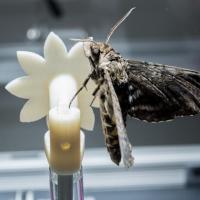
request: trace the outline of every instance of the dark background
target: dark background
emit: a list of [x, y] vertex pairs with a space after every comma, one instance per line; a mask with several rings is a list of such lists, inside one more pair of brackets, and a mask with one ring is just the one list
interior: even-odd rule
[[[15, 97], [6, 92], [4, 88], [5, 84], [11, 80], [22, 75], [23, 73], [17, 61], [15, 54], [16, 50], [24, 50], [36, 52], [42, 54], [44, 41], [48, 33], [53, 30], [57, 34], [67, 43], [68, 49], [73, 43], [67, 39], [71, 38], [82, 38], [88, 36], [93, 36], [95, 40], [104, 41], [112, 25], [132, 7], [136, 5], [136, 9], [114, 34], [110, 42], [117, 51], [127, 58], [135, 58], [149, 61], [186, 67], [200, 70], [200, 1], [196, 0], [164, 0], [153, 0], [149, 1], [141, 0], [111, 0], [107, 1], [103, 0], [58, 0], [58, 9], [52, 9], [50, 0], [1, 0], [0, 3], [0, 101], [0, 151], [30, 150], [43, 149], [43, 136], [47, 129], [45, 120], [27, 124], [19, 122], [19, 113], [25, 101]], [[128, 133], [134, 146], [151, 145], [200, 144], [200, 116], [199, 116], [180, 118], [171, 122], [166, 122], [158, 124], [149, 124], [133, 119], [128, 120]], [[96, 123], [94, 131], [90, 132], [86, 132], [86, 147], [99, 147], [104, 145], [99, 115], [99, 111], [96, 108]]]

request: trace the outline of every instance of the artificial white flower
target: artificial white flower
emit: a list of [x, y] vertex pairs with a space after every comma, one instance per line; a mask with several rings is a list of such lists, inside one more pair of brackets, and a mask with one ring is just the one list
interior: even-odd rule
[[[18, 97], [28, 99], [28, 100], [23, 107], [20, 114], [20, 121], [25, 122], [32, 122], [40, 119], [48, 115], [50, 107], [49, 102], [49, 85], [52, 80], [57, 76], [63, 74], [67, 74], [72, 76], [75, 78], [78, 88], [81, 87], [84, 81], [88, 76], [91, 71], [90, 65], [84, 53], [83, 46], [81, 42], [75, 44], [68, 53], [62, 40], [58, 36], [53, 33], [50, 33], [47, 38], [45, 42], [44, 49], [44, 58], [37, 54], [29, 52], [23, 51], [18, 51], [17, 54], [18, 60], [21, 66], [25, 72], [28, 76], [21, 77], [14, 80], [9, 83], [6, 87], [7, 90]], [[78, 96], [78, 106], [80, 110], [81, 114], [81, 127], [92, 131], [94, 124], [94, 114], [90, 104], [93, 98], [92, 93], [95, 87], [94, 83], [90, 80], [87, 86], [87, 90], [83, 89]], [[70, 86], [66, 85], [66, 91]], [[94, 106], [98, 104], [94, 102]]]

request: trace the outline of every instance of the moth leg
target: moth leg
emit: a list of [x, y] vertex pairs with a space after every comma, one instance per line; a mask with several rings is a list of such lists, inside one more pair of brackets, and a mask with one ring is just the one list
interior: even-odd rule
[[96, 98], [98, 94], [98, 92], [101, 86], [101, 82], [97, 87], [92, 94], [94, 97], [91, 102], [90, 104], [90, 108], [91, 107]]
[[72, 103], [75, 98], [79, 93], [80, 91], [81, 93], [81, 90], [85, 87], [86, 89], [86, 86], [91, 77], [91, 74], [93, 73], [90, 73], [83, 83], [81, 87], [79, 89], [74, 95], [71, 100], [69, 104], [69, 108], [70, 108]]
[[90, 64], [90, 66], [91, 64], [93, 68], [96, 68], [95, 64], [91, 57], [88, 57]]
[[[96, 79], [96, 76], [99, 76], [99, 72], [98, 68], [92, 59], [91, 55], [90, 57], [88, 57], [89, 62], [90, 64], [93, 68], [93, 72], [91, 76], [92, 79]], [[94, 72], [95, 72], [95, 73], [94, 74]]]
[[[75, 98], [84, 87], [87, 89], [87, 87], [86, 86], [91, 77], [93, 73], [94, 72], [90, 73], [83, 83], [82, 85], [72, 98], [69, 104], [69, 108], [70, 108], [72, 103]], [[91, 57], [88, 57], [90, 64], [90, 66], [91, 64], [94, 69], [96, 68], [94, 67], [96, 67], [94, 62], [93, 61]]]

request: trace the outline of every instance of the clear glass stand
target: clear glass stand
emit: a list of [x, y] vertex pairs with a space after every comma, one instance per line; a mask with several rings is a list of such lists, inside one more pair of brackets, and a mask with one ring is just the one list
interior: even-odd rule
[[51, 200], [84, 200], [83, 180], [82, 168], [80, 168], [80, 170], [72, 175], [59, 175], [50, 169], [49, 168], [50, 192]]

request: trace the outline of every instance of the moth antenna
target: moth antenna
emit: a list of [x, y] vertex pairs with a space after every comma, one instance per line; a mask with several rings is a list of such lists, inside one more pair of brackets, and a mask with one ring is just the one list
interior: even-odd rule
[[82, 39], [76, 38], [70, 38], [71, 41], [82, 42], [86, 42], [93, 41], [93, 37], [89, 37], [89, 38]]
[[107, 44], [110, 38], [115, 31], [119, 26], [131, 13], [136, 7], [131, 8], [118, 22], [111, 28], [111, 30], [108, 35], [106, 39], [106, 42], [105, 43]]
[[69, 39], [69, 40], [77, 42], [92, 42], [96, 44], [98, 43], [92, 39], [94, 38], [92, 37], [88, 37], [90, 38], [83, 39], [79, 39], [73, 38]]

